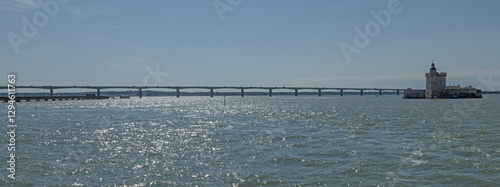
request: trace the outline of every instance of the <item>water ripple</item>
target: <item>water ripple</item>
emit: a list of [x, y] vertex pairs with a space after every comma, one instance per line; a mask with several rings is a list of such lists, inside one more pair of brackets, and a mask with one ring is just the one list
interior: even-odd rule
[[[500, 186], [500, 142], [497, 137], [500, 133], [499, 116], [494, 112], [499, 110], [500, 102], [496, 96], [477, 101], [478, 108], [463, 108], [465, 117], [455, 114], [461, 121], [451, 120], [442, 113], [462, 100], [403, 100], [395, 96], [371, 97], [346, 96], [342, 97], [227, 97], [225, 106], [220, 98], [195, 97], [175, 98], [153, 98], [95, 101], [36, 102], [17, 104], [24, 125], [19, 128], [18, 177], [17, 185], [34, 186], [95, 186], [318, 186], [322, 185], [333, 186], [355, 185], [362, 186], [417, 186], [421, 185], [454, 186]], [[11, 184], [4, 176], [0, 180], [1, 185]]]

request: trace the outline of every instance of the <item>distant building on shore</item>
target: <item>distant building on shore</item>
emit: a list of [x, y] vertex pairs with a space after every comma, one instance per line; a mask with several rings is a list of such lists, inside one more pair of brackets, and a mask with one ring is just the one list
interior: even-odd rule
[[427, 98], [425, 99], [450, 98], [482, 98], [481, 90], [474, 88], [470, 86], [462, 88], [461, 89], [460, 85], [456, 86], [446, 86], [446, 78], [447, 74], [443, 72], [438, 72], [433, 62], [430, 69], [430, 72], [425, 74], [426, 78], [426, 90], [414, 90], [410, 88], [404, 90], [404, 99], [422, 99]]

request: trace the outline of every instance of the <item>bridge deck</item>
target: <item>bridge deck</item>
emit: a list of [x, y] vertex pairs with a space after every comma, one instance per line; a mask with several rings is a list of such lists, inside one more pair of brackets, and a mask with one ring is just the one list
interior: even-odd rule
[[[109, 97], [105, 96], [61, 96], [55, 96], [49, 97], [51, 96], [46, 97], [42, 96], [37, 96], [39, 97], [17, 97], [15, 98], [16, 102], [25, 101], [29, 102], [30, 101], [46, 101], [53, 100], [51, 101], [62, 100], [88, 100], [105, 99], [109, 99]], [[0, 100], [4, 102], [8, 102], [10, 98], [6, 97], [0, 97]]]
[[148, 89], [172, 89], [176, 90], [176, 96], [180, 98], [180, 90], [185, 89], [207, 89], [210, 93], [210, 97], [214, 97], [214, 90], [221, 89], [234, 89], [241, 90], [241, 97], [244, 97], [245, 93], [245, 90], [251, 90], [255, 89], [268, 90], [269, 92], [269, 96], [272, 97], [273, 95], [273, 90], [290, 90], [295, 91], [295, 96], [298, 96], [298, 90], [318, 90], [318, 96], [322, 96], [322, 91], [333, 90], [339, 91], [342, 97], [345, 90], [356, 90], [360, 91], [360, 95], [363, 95], [363, 91], [378, 91], [381, 96], [383, 91], [396, 91], [398, 96], [403, 89], [379, 88], [345, 88], [323, 87], [263, 87], [223, 86], [17, 86], [14, 88], [0, 87], [0, 89], [9, 89], [9, 93], [14, 89], [45, 89], [50, 91], [50, 97], [54, 97], [54, 90], [59, 89], [92, 89], [96, 90], [96, 95], [99, 96], [102, 89], [135, 89], [139, 91], [139, 97], [142, 98], [142, 94], [143, 90]]

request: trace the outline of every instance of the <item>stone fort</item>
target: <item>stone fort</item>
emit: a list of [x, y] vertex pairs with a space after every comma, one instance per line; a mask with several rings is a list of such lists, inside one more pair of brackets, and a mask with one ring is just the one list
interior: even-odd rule
[[470, 86], [462, 88], [461, 89], [460, 85], [456, 86], [446, 86], [446, 78], [447, 74], [443, 72], [437, 72], [437, 70], [434, 63], [432, 63], [429, 73], [425, 73], [426, 79], [426, 90], [414, 90], [410, 88], [404, 90], [404, 99], [434, 99], [445, 98], [443, 99], [452, 98], [482, 98], [481, 90], [474, 88]]

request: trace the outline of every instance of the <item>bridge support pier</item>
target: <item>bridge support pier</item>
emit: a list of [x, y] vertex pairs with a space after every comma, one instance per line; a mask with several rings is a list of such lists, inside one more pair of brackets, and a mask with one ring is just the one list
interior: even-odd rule
[[213, 97], [214, 96], [213, 89], [210, 89], [210, 97]]
[[341, 96], [345, 95], [343, 94], [343, 90], [340, 90], [340, 96]]
[[269, 97], [272, 97], [272, 89], [269, 89]]
[[179, 98], [180, 96], [180, 89], [176, 89], [176, 97]]
[[318, 91], [318, 96], [322, 96], [322, 90], [320, 88]]
[[50, 89], [50, 96], [53, 97], [53, 89]]
[[139, 89], [139, 98], [142, 98], [143, 94], [142, 96], [142, 89]]
[[241, 97], [244, 97], [244, 89], [241, 89]]
[[100, 96], [100, 89], [97, 89], [97, 96]]
[[398, 89], [397, 91], [397, 95], [400, 95], [400, 91]]
[[298, 89], [295, 89], [295, 95], [297, 98], [298, 94]]
[[382, 95], [382, 90], [379, 90], [379, 95]]
[[360, 95], [363, 96], [363, 91], [365, 90], [360, 90]]

